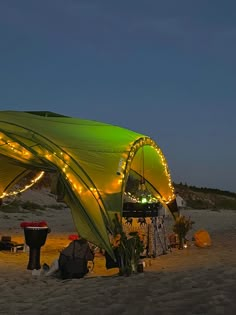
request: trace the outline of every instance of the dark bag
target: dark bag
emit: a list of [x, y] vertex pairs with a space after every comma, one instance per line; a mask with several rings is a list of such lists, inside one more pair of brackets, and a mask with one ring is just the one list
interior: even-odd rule
[[61, 268], [61, 275], [62, 279], [83, 278], [81, 277], [83, 277], [88, 273], [87, 260], [83, 258], [68, 258], [66, 262]]
[[61, 253], [59, 257], [59, 268], [61, 272], [61, 275], [62, 279], [82, 278], [83, 277], [89, 272], [89, 268], [88, 270], [86, 255], [84, 256], [86, 257], [80, 258], [75, 256], [75, 242], [73, 245], [73, 252], [72, 256], [66, 256]]

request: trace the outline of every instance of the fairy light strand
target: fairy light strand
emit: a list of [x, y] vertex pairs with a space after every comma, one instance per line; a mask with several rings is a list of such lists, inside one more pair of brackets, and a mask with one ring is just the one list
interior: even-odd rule
[[160, 158], [162, 166], [163, 166], [164, 172], [166, 176], [168, 184], [168, 186], [170, 189], [170, 194], [166, 197], [168, 198], [162, 198], [165, 203], [167, 204], [171, 202], [171, 201], [175, 199], [175, 195], [174, 188], [172, 184], [171, 177], [166, 160], [161, 150], [157, 145], [151, 138], [147, 137], [141, 139], [131, 148], [127, 162], [129, 163], [129, 167], [131, 163], [136, 151], [144, 145], [149, 145], [153, 147], [156, 151]]
[[1, 199], [11, 196], [15, 196], [27, 190], [37, 183], [43, 176], [45, 172], [43, 170], [38, 176], [31, 180], [31, 183], [26, 185], [25, 186], [24, 188], [20, 189], [7, 193], [8, 192], [3, 192], [1, 196], [0, 195], [0, 199]]

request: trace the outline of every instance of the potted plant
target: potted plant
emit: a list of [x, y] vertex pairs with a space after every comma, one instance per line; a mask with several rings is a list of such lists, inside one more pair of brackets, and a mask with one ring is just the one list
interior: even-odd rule
[[184, 243], [186, 240], [186, 236], [189, 230], [192, 229], [192, 226], [194, 223], [189, 216], [187, 219], [185, 216], [181, 215], [179, 215], [176, 219], [173, 227], [173, 231], [178, 235], [179, 243], [179, 249], [183, 249]]
[[114, 223], [114, 235], [112, 245], [116, 258], [118, 262], [119, 272], [120, 275], [124, 275], [128, 276], [135, 272], [141, 271], [138, 267], [140, 260], [140, 255], [144, 250], [144, 246], [142, 238], [138, 232], [132, 232], [127, 236], [123, 230], [122, 224], [118, 217], [119, 216], [115, 216]]
[[37, 222], [36, 221], [32, 222], [23, 222], [19, 225], [24, 229], [25, 242], [29, 247], [29, 260], [28, 262], [27, 269], [32, 270], [36, 269], [37, 270], [41, 268], [40, 261], [40, 253], [41, 247], [45, 244], [47, 236], [47, 235], [50, 231], [49, 227], [45, 221], [41, 221]]

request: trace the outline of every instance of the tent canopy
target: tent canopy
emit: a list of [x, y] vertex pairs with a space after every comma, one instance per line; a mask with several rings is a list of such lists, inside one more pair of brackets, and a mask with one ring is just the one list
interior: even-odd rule
[[54, 172], [58, 179], [57, 190], [71, 210], [75, 225], [79, 233], [86, 239], [111, 252], [108, 230], [112, 230], [112, 220], [115, 213], [122, 214], [123, 204], [123, 197], [127, 180], [130, 173], [140, 177], [144, 177], [147, 186], [154, 196], [171, 209], [173, 214], [177, 209], [173, 205], [175, 201], [175, 196], [167, 164], [164, 156], [157, 144], [149, 137], [124, 128], [95, 121], [79, 119], [48, 112], [30, 112], [0, 111], [0, 198], [29, 171], [34, 170]]

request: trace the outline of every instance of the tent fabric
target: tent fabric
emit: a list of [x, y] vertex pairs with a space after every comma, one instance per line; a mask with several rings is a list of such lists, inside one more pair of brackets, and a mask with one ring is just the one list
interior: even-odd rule
[[[108, 231], [112, 229], [112, 220], [115, 213], [122, 215], [123, 197], [127, 180], [130, 173], [134, 173], [138, 176], [145, 178], [146, 185], [153, 195], [166, 205], [173, 203], [175, 196], [166, 160], [158, 145], [148, 136], [117, 126], [95, 121], [69, 117], [49, 112], [32, 112], [0, 111], [0, 197], [12, 187], [21, 177], [24, 173], [30, 170], [40, 170], [55, 173], [58, 179], [58, 187], [63, 187], [63, 199], [71, 209], [72, 214], [76, 228], [83, 237], [107, 250], [111, 253]], [[178, 209], [172, 209], [173, 215]]]

